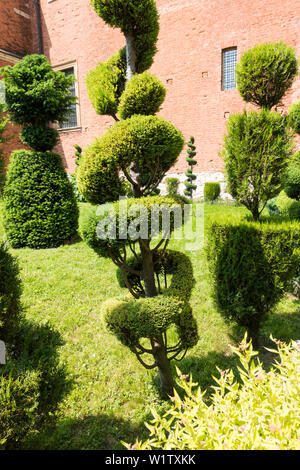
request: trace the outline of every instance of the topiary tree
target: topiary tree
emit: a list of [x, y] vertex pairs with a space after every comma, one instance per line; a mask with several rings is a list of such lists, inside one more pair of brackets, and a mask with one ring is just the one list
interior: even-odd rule
[[290, 159], [287, 167], [283, 177], [284, 190], [288, 197], [300, 201], [300, 152], [296, 152]]
[[23, 126], [21, 133], [21, 140], [33, 149], [28, 151], [18, 151], [13, 154], [8, 170], [4, 196], [5, 203], [4, 218], [4, 225], [7, 237], [13, 247], [29, 246], [33, 248], [43, 248], [57, 246], [76, 235], [78, 223], [78, 210], [72, 188], [59, 156], [50, 152], [57, 142], [58, 132], [48, 124], [55, 121], [63, 121], [67, 116], [69, 109], [75, 98], [70, 95], [69, 88], [73, 81], [74, 77], [66, 77], [64, 73], [54, 71], [45, 56], [40, 55], [27, 56], [13, 67], [9, 66], [2, 69], [6, 90], [6, 108], [12, 121]]
[[277, 104], [291, 85], [298, 71], [297, 60], [293, 49], [281, 42], [258, 45], [244, 54], [236, 68], [237, 86], [243, 99], [262, 108], [260, 112], [246, 112], [230, 116], [227, 125], [227, 136], [225, 136], [223, 154], [228, 183], [228, 189], [231, 195], [250, 210], [254, 220], [258, 219], [268, 200], [275, 196], [281, 189], [280, 177], [285, 168], [292, 149], [292, 135], [288, 132], [289, 120], [277, 113], [271, 113], [271, 108]]
[[167, 192], [168, 195], [177, 195], [178, 193], [179, 179], [175, 177], [170, 177], [165, 179]]
[[236, 68], [236, 75], [237, 87], [243, 99], [260, 107], [269, 109], [278, 104], [292, 84], [298, 72], [298, 66], [296, 56], [293, 48], [281, 42], [277, 43], [266, 43], [257, 45], [243, 54], [239, 63]]
[[223, 155], [227, 179], [227, 187], [230, 194], [240, 203], [246, 206], [252, 214], [254, 220], [258, 220], [261, 213], [269, 200], [279, 193], [281, 186], [281, 174], [285, 169], [288, 162], [288, 156], [292, 150], [293, 143], [287, 131], [285, 122], [279, 113], [272, 112], [267, 109], [260, 112], [252, 111], [231, 115], [227, 124], [227, 134], [224, 139]]
[[[97, 12], [109, 25], [122, 29], [126, 39], [126, 48], [90, 73], [87, 78], [88, 92], [96, 111], [101, 114], [110, 114], [117, 122], [84, 151], [77, 172], [78, 189], [89, 203], [106, 205], [100, 207], [100, 213], [93, 210], [82, 220], [81, 235], [99, 256], [109, 256], [118, 267], [118, 276], [131, 293], [131, 297], [126, 296], [108, 301], [102, 309], [108, 328], [132, 351], [146, 368], [159, 368], [161, 388], [164, 395], [173, 395], [173, 380], [170, 361], [181, 356], [197, 342], [197, 330], [188, 301], [193, 279], [189, 261], [184, 255], [167, 252], [167, 248], [170, 235], [177, 225], [176, 211], [182, 215], [183, 203], [180, 197], [173, 196], [161, 197], [154, 194], [167, 171], [173, 166], [182, 150], [184, 142], [181, 132], [166, 120], [155, 115], [165, 98], [165, 88], [159, 80], [145, 71], [152, 65], [158, 33], [158, 15], [154, 0], [91, 0]], [[128, 184], [131, 185], [132, 198], [119, 202], [118, 197], [128, 193]], [[153, 363], [143, 360], [144, 353], [153, 357]], [[182, 268], [188, 270], [184, 280], [179, 273]], [[173, 279], [168, 287], [168, 274], [173, 275]], [[164, 215], [170, 222], [164, 227]], [[172, 324], [177, 332], [174, 337]], [[136, 219], [137, 210], [141, 216]]]
[[197, 164], [197, 162], [194, 158], [196, 155], [196, 148], [194, 144], [195, 140], [193, 136], [192, 137], [191, 135], [190, 140], [187, 144], [188, 145], [186, 161], [188, 162], [190, 168], [189, 168], [185, 174], [187, 176], [187, 180], [184, 183], [186, 187], [185, 191], [184, 189], [184, 194], [190, 198], [192, 201], [193, 197], [193, 193], [197, 188], [197, 186], [192, 182], [196, 179], [196, 175], [193, 174], [193, 166]]
[[230, 219], [222, 221], [213, 221], [209, 230], [208, 257], [210, 270], [212, 278], [214, 300], [218, 309], [223, 316], [230, 321], [234, 321], [239, 325], [247, 329], [255, 347], [257, 347], [259, 328], [266, 315], [271, 312], [285, 293], [295, 273], [300, 260], [300, 228], [298, 222], [283, 222], [279, 224], [271, 221], [267, 223], [257, 223]]

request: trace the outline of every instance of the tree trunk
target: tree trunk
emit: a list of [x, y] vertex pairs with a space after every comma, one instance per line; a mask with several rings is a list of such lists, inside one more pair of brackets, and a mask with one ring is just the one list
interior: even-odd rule
[[159, 369], [161, 390], [165, 398], [172, 397], [174, 394], [174, 383], [169, 360], [167, 354], [162, 336], [152, 339], [153, 354], [158, 368]]
[[126, 83], [130, 82], [129, 81], [133, 76], [136, 72], [136, 53], [134, 47], [134, 41], [133, 34], [131, 33], [127, 33], [125, 37], [126, 37]]
[[155, 277], [153, 259], [153, 255], [150, 249], [150, 242], [147, 240], [140, 240], [140, 247], [142, 259], [142, 263], [143, 277], [145, 288], [145, 297], [153, 297], [157, 295], [157, 291], [155, 281]]

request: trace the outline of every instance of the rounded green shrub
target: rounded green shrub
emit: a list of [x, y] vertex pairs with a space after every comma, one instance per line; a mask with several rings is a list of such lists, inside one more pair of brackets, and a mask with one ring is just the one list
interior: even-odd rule
[[56, 121], [63, 122], [69, 111], [70, 106], [76, 98], [68, 91], [74, 80], [73, 76], [66, 76], [62, 71], [54, 71], [51, 65], [45, 56], [34, 54], [26, 56], [19, 62], [12, 67], [8, 66], [1, 69], [4, 78], [6, 93], [6, 107], [9, 112], [11, 120], [19, 125], [28, 124], [37, 125]]
[[135, 115], [130, 118], [117, 123], [91, 145], [84, 153], [77, 171], [77, 178], [79, 191], [87, 201], [96, 204], [101, 204], [118, 199], [119, 195], [125, 194], [125, 187], [119, 176], [119, 169], [126, 170], [131, 163], [136, 163], [146, 174], [154, 171], [156, 175], [166, 172], [176, 161], [183, 147], [184, 141], [181, 133], [175, 126], [164, 119], [156, 116], [149, 116]]
[[237, 65], [236, 70], [237, 87], [242, 97], [246, 102], [250, 102], [265, 108], [270, 109], [278, 103], [291, 85], [298, 72], [298, 65], [294, 49], [280, 41], [279, 43], [271, 43], [259, 44], [254, 47], [243, 54], [240, 61]]
[[49, 152], [45, 153], [21, 150], [13, 153], [7, 175], [7, 180], [4, 192], [4, 201], [5, 205], [4, 216], [4, 226], [7, 238], [12, 247], [17, 248], [27, 246], [33, 248], [45, 248], [56, 247], [76, 236], [78, 223], [78, 209], [71, 185], [64, 169], [59, 155]]
[[277, 198], [277, 206], [279, 210], [282, 215], [291, 219], [300, 219], [300, 201], [298, 201], [289, 197], [285, 192], [286, 191], [281, 191]]
[[205, 200], [212, 202], [216, 200], [219, 196], [221, 191], [220, 183], [216, 182], [206, 182], [204, 186], [204, 196]]
[[300, 99], [299, 101], [291, 105], [290, 109], [289, 107], [288, 117], [288, 121], [291, 127], [295, 133], [300, 135]]
[[58, 138], [58, 132], [56, 129], [42, 126], [27, 125], [22, 128], [21, 132], [20, 137], [23, 143], [30, 146], [34, 150], [40, 152], [44, 152], [53, 148], [57, 144]]
[[21, 285], [19, 277], [19, 271], [17, 263], [4, 244], [0, 244], [0, 339], [8, 343], [13, 339], [19, 325], [21, 308], [19, 299], [21, 291]]
[[166, 90], [161, 81], [155, 76], [147, 72], [134, 75], [128, 83], [124, 92], [121, 97], [118, 110], [119, 115], [122, 119], [126, 119], [135, 114], [146, 115], [153, 115], [157, 113], [165, 98]]
[[99, 64], [87, 74], [86, 81], [88, 96], [97, 114], [104, 115], [116, 115], [118, 108], [120, 97], [124, 90], [126, 79], [126, 58], [125, 49], [121, 49], [118, 53], [114, 54], [108, 61]]
[[215, 302], [219, 310], [227, 319], [235, 321], [240, 325], [247, 328], [252, 339], [256, 341], [261, 322], [282, 297], [295, 273], [296, 267], [300, 261], [300, 225], [295, 222], [270, 222], [258, 223], [236, 220], [224, 221], [212, 222], [209, 232], [208, 257], [213, 281]]
[[300, 152], [298, 152], [292, 156], [290, 160], [286, 170], [283, 177], [284, 189], [286, 194], [291, 198], [300, 201]]

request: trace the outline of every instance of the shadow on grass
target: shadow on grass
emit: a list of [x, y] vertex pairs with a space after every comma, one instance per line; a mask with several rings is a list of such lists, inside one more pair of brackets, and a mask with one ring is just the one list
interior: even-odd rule
[[40, 450], [126, 450], [126, 448], [122, 443], [134, 444], [137, 440], [143, 440], [147, 439], [149, 433], [143, 422], [145, 421], [149, 422], [152, 418], [150, 414], [137, 425], [133, 425], [131, 421], [122, 419], [111, 415], [89, 415], [83, 418], [68, 418], [61, 421], [55, 426], [50, 425], [41, 432], [36, 435], [31, 435], [23, 445], [23, 449]]

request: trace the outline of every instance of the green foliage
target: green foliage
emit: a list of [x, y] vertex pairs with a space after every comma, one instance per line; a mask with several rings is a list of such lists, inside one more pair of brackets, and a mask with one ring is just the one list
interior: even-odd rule
[[136, 63], [137, 72], [141, 73], [150, 68], [153, 62], [153, 58], [156, 52], [156, 44], [158, 37], [159, 28], [158, 19], [158, 14], [154, 0], [90, 0], [93, 6], [100, 17], [108, 24], [113, 27], [120, 28], [124, 35], [133, 34], [134, 42], [134, 46], [137, 58]]
[[214, 201], [219, 197], [221, 190], [220, 183], [216, 182], [206, 182], [204, 186], [204, 196], [205, 200], [210, 201]]
[[53, 148], [57, 144], [58, 138], [58, 132], [55, 128], [45, 127], [42, 125], [38, 126], [32, 125], [27, 125], [22, 128], [21, 132], [20, 137], [22, 141], [25, 145], [29, 145], [33, 150], [40, 152], [44, 152]]
[[27, 246], [34, 248], [56, 247], [69, 240], [76, 235], [78, 220], [78, 209], [71, 185], [63, 168], [60, 156], [49, 152], [45, 153], [21, 150], [13, 153], [7, 175], [7, 180], [4, 192], [5, 209], [4, 218], [5, 231], [10, 244], [16, 248]]
[[130, 118], [133, 114], [148, 115], [153, 115], [158, 112], [165, 98], [166, 90], [161, 81], [155, 76], [147, 72], [134, 75], [128, 83], [124, 92], [121, 97], [118, 110], [119, 116], [123, 119]]
[[296, 152], [290, 159], [286, 170], [283, 176], [284, 191], [290, 198], [295, 199], [300, 201], [300, 152]]
[[72, 76], [66, 77], [64, 73], [60, 71], [54, 71], [51, 65], [45, 56], [33, 54], [26, 56], [19, 62], [12, 67], [8, 66], [1, 69], [4, 79], [6, 91], [6, 108], [9, 112], [11, 120], [18, 124], [24, 124], [39, 125], [57, 121], [63, 122], [68, 113], [70, 105], [74, 102], [75, 98], [70, 95], [69, 88], [75, 79]]
[[1, 151], [1, 144], [5, 143], [6, 141], [6, 137], [5, 139], [4, 135], [6, 128], [7, 123], [7, 119], [3, 114], [3, 107], [0, 103], [0, 195], [1, 193], [3, 188], [5, 177], [4, 166], [5, 168], [5, 158]]
[[[151, 436], [144, 442], [137, 442], [135, 446], [137, 450], [223, 450], [300, 450], [298, 412], [300, 403], [299, 398], [298, 382], [300, 362], [299, 345], [295, 343], [288, 345], [277, 342], [279, 349], [272, 351], [278, 354], [278, 359], [269, 372], [265, 371], [262, 362], [253, 359], [257, 354], [245, 338], [239, 348], [232, 348], [234, 353], [239, 357], [240, 365], [238, 369], [239, 376], [237, 380], [232, 369], [223, 371], [218, 368], [219, 378], [214, 378], [216, 385], [209, 404], [204, 393], [191, 377], [188, 381], [179, 371], [180, 384], [184, 392], [183, 400], [177, 393], [171, 408], [162, 416], [153, 411], [154, 420], [148, 426]], [[131, 445], [125, 444], [130, 450]]]
[[76, 156], [75, 163], [77, 167], [80, 163], [80, 162], [82, 155], [82, 148], [77, 144], [74, 145], [75, 153], [75, 158]]
[[104, 115], [106, 114], [114, 116], [117, 112], [119, 104], [120, 97], [124, 91], [126, 78], [126, 58], [125, 49], [122, 49], [107, 61], [103, 63], [99, 63], [96, 68], [89, 72], [86, 78], [86, 85], [89, 98], [97, 114]]
[[285, 122], [279, 113], [263, 110], [259, 113], [254, 111], [240, 113], [230, 116], [227, 125], [227, 134], [224, 138], [224, 144], [223, 155], [227, 178], [227, 187], [230, 194], [240, 203], [246, 206], [251, 212], [255, 221], [259, 216], [268, 200], [277, 195], [281, 187], [281, 175], [287, 164], [289, 155], [292, 149], [293, 143], [287, 131]]
[[[103, 304], [101, 308], [109, 329], [115, 334], [121, 342], [132, 350], [138, 346], [139, 342], [142, 338], [152, 338], [166, 332], [171, 325], [175, 325], [176, 327], [178, 338], [183, 349], [187, 349], [193, 347], [198, 341], [197, 323], [193, 317], [191, 308], [189, 304], [189, 300], [194, 283], [193, 270], [190, 260], [187, 256], [180, 252], [169, 250], [164, 255], [162, 259], [158, 258], [155, 269], [157, 274], [161, 273], [172, 276], [170, 285], [164, 290], [162, 294], [155, 297], [135, 300], [121, 299], [109, 299]], [[131, 265], [138, 269], [141, 265], [141, 258], [139, 262], [133, 261]], [[183, 280], [182, 277], [183, 271], [185, 275]]]
[[16, 261], [8, 251], [8, 250], [4, 244], [0, 244], [0, 339], [4, 341], [10, 343], [13, 339], [19, 325], [20, 315], [21, 310], [19, 301], [21, 289], [18, 266]]
[[39, 374], [34, 371], [30, 372], [28, 371], [17, 376], [10, 375], [8, 376], [3, 375], [0, 369], [0, 449], [7, 449], [14, 448], [26, 435], [33, 427], [37, 417], [37, 412], [39, 393]]
[[131, 163], [135, 163], [141, 170], [142, 174], [152, 174], [159, 182], [163, 175], [176, 161], [183, 147], [183, 138], [180, 132], [169, 122], [156, 116], [149, 116], [135, 115], [129, 119], [118, 122], [103, 135], [99, 138], [85, 151], [77, 172], [78, 189], [87, 201], [96, 204], [100, 204], [116, 200], [118, 196], [125, 193], [124, 185], [119, 177], [119, 168], [125, 171]]
[[298, 201], [289, 197], [288, 196], [285, 192], [286, 191], [281, 191], [277, 198], [277, 206], [279, 210], [282, 215], [291, 219], [300, 219], [300, 201]]
[[178, 194], [179, 179], [175, 177], [170, 177], [165, 179], [167, 191], [167, 194], [172, 196]]
[[[101, 256], [109, 256], [109, 250], [114, 253], [129, 243], [136, 242], [141, 238], [151, 240], [151, 237], [158, 236], [163, 227], [162, 215], [164, 215], [165, 219], [170, 220], [170, 234], [176, 227], [176, 222], [175, 213], [178, 208], [182, 213], [184, 202], [180, 196], [152, 196], [150, 197], [132, 198], [118, 201], [101, 207], [101, 213], [96, 207], [90, 210], [82, 219], [80, 225], [80, 233], [85, 242]], [[108, 238], [103, 239], [99, 238], [99, 230], [97, 226], [102, 221], [104, 233]], [[135, 235], [135, 228], [138, 238], [132, 238], [129, 234]], [[157, 230], [154, 225], [157, 221]], [[180, 217], [180, 223], [182, 223], [182, 217]]]
[[265, 108], [270, 109], [278, 103], [291, 85], [298, 72], [298, 66], [295, 52], [293, 48], [284, 44], [282, 41], [278, 43], [271, 43], [259, 44], [254, 47], [243, 54], [239, 63], [236, 68], [237, 87], [242, 97], [246, 102], [250, 102]]
[[300, 226], [295, 222], [265, 222], [260, 224], [252, 222], [242, 222], [233, 220], [227, 221], [222, 222], [213, 222], [209, 231], [208, 257], [214, 290], [214, 297], [217, 308], [227, 319], [235, 321], [248, 329], [251, 337], [256, 341], [260, 323], [265, 317], [280, 300], [288, 286], [290, 280], [293, 276], [300, 259]]
[[186, 161], [188, 162], [190, 168], [189, 168], [185, 174], [187, 176], [187, 180], [185, 182], [186, 190], [185, 188], [184, 194], [190, 198], [192, 199], [192, 197], [193, 191], [197, 189], [197, 186], [192, 182], [196, 179], [196, 175], [193, 174], [193, 166], [197, 164], [197, 162], [194, 157], [196, 156], [196, 148], [194, 144], [195, 140], [193, 136], [191, 136], [189, 141], [187, 145], [188, 145]]
[[68, 176], [69, 181], [72, 186], [73, 191], [75, 198], [77, 202], [84, 202], [84, 199], [80, 192], [79, 192], [75, 173], [70, 174], [69, 173]]
[[269, 200], [266, 205], [266, 209], [267, 209], [270, 216], [276, 216], [280, 215], [280, 212], [277, 206], [277, 197], [276, 197]]
[[288, 120], [289, 124], [295, 133], [300, 135], [300, 100], [295, 103], [291, 105], [291, 107], [289, 109], [288, 116]]

